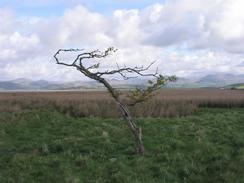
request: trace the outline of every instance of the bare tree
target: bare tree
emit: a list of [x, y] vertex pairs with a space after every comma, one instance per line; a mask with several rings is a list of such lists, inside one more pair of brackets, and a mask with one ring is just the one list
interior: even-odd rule
[[[76, 68], [80, 72], [89, 78], [95, 80], [104, 85], [113, 98], [117, 104], [120, 110], [123, 117], [127, 122], [129, 128], [133, 135], [136, 149], [136, 153], [142, 155], [145, 153], [145, 150], [142, 139], [142, 132], [141, 128], [137, 126], [130, 113], [128, 109], [128, 105], [132, 106], [144, 101], [150, 98], [156, 90], [160, 89], [164, 85], [168, 82], [175, 81], [177, 77], [173, 76], [163, 76], [159, 74], [157, 70], [153, 73], [149, 73], [147, 72], [154, 63], [154, 61], [147, 66], [135, 67], [129, 67], [125, 66], [121, 67], [117, 64], [117, 68], [115, 69], [102, 71], [99, 69], [100, 63], [99, 61], [88, 66], [85, 66], [85, 61], [88, 61], [90, 59], [99, 59], [104, 58], [117, 51], [118, 50], [111, 47], [103, 51], [96, 50], [89, 52], [83, 52], [83, 50], [77, 49], [60, 49], [56, 52], [54, 56], [56, 63], [62, 65]], [[128, 95], [131, 101], [129, 105], [122, 101], [120, 93], [115, 88], [114, 89], [105, 77], [107, 76], [118, 74], [125, 79], [129, 79], [134, 77], [141, 76], [153, 77], [154, 79], [148, 81], [148, 86], [143, 89], [137, 88], [131, 91], [129, 95]], [[76, 52], [77, 54], [75, 59], [70, 63], [68, 63], [59, 59], [58, 56], [61, 52]]]

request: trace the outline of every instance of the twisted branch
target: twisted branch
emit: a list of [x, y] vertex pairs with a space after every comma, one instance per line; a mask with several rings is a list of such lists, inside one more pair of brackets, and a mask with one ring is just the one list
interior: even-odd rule
[[[101, 71], [93, 72], [93, 69], [97, 69], [100, 67], [100, 63], [98, 62], [88, 67], [84, 66], [83, 62], [88, 59], [99, 59], [104, 58], [117, 51], [118, 50], [111, 47], [104, 51], [97, 50], [89, 52], [83, 52], [82, 53], [83, 49], [60, 49], [55, 53], [54, 57], [57, 64], [66, 66], [70, 67], [74, 67], [83, 74], [91, 79], [95, 80], [104, 85], [112, 96], [118, 105], [123, 116], [127, 122], [129, 128], [133, 134], [136, 146], [136, 153], [143, 155], [144, 153], [144, 146], [142, 140], [142, 132], [140, 127], [138, 127], [132, 119], [126, 104], [121, 101], [119, 94], [110, 84], [104, 77], [110, 75], [119, 74], [123, 79], [129, 79], [135, 76], [127, 76], [127, 74], [136, 74], [138, 76], [142, 76], [153, 77], [154, 79], [153, 81], [149, 80], [149, 84], [146, 89], [142, 90], [137, 88], [131, 91], [129, 96], [133, 102], [129, 105], [134, 105], [138, 103], [146, 100], [151, 97], [153, 92], [159, 89], [169, 81], [175, 81], [177, 77], [171, 76], [169, 77], [158, 74], [158, 69], [153, 73], [145, 73], [145, 71], [148, 71], [155, 62], [151, 62], [148, 66], [144, 67], [145, 66], [137, 67], [120, 67], [116, 62], [117, 68], [113, 70]], [[58, 55], [62, 52], [81, 52], [76, 57], [74, 61], [70, 64], [63, 62], [59, 60]]]
[[[63, 62], [59, 61], [58, 55], [62, 52], [80, 52], [84, 49], [60, 49], [56, 52], [54, 56], [56, 63], [62, 65], [71, 67], [75, 67], [75, 68], [86, 76], [99, 82], [103, 84], [108, 88], [110, 93], [117, 98], [119, 97], [117, 93], [115, 96], [115, 89], [110, 85], [108, 86], [109, 83], [104, 79], [104, 76], [119, 74], [123, 79], [127, 80], [133, 78], [137, 78], [138, 76], [149, 77], [154, 77], [153, 81], [149, 79], [148, 85], [145, 89], [141, 89], [137, 88], [129, 92], [131, 93], [128, 95], [132, 102], [128, 105], [132, 106], [138, 103], [142, 102], [152, 97], [153, 92], [159, 89], [163, 86], [169, 82], [172, 82], [176, 80], [176, 76], [163, 76], [158, 73], [158, 67], [154, 73], [146, 73], [151, 67], [151, 66], [155, 64], [155, 60], [145, 67], [143, 66], [128, 67], [126, 66], [120, 67], [118, 63], [116, 63], [118, 69], [94, 72], [91, 70], [100, 68], [100, 63], [98, 62], [88, 67], [84, 66], [85, 59], [99, 59], [104, 58], [108, 56], [117, 51], [117, 49], [110, 47], [104, 51], [96, 50], [89, 52], [83, 52], [78, 54], [74, 61], [70, 64]], [[128, 74], [133, 74], [136, 76], [128, 76]], [[103, 83], [105, 80], [106, 84]]]

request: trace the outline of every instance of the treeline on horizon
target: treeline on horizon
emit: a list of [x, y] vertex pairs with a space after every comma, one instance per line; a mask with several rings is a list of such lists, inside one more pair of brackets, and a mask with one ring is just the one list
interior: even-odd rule
[[[76, 91], [74, 92], [12, 92], [0, 93], [0, 112], [22, 112], [23, 110], [34, 109], [54, 109], [62, 113], [75, 117], [89, 117], [116, 118], [121, 116], [115, 103], [108, 93], [103, 91]], [[200, 107], [229, 108], [244, 107], [244, 92], [239, 90], [230, 90], [208, 89], [165, 89], [160, 91], [151, 99], [146, 102], [137, 105], [133, 107], [131, 107], [132, 115], [136, 117], [173, 117], [189, 115], [195, 112]], [[126, 97], [123, 98], [127, 101]]]

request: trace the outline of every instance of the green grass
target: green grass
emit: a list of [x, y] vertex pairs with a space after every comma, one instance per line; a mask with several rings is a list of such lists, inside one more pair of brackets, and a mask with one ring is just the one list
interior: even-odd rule
[[111, 182], [149, 183], [160, 182], [172, 183], [176, 182], [199, 183], [225, 183], [244, 183], [244, 108], [240, 109], [202, 109], [195, 115], [179, 118], [144, 119], [138, 120], [143, 129], [145, 146], [147, 151], [144, 157], [138, 156], [134, 154], [133, 142], [125, 124], [122, 120], [114, 119], [84, 118], [75, 118], [50, 110], [31, 110], [19, 113], [0, 113], [0, 183], [15, 182], [21, 183], [42, 182]]
[[244, 89], [244, 85], [241, 85], [236, 88], [238, 89]]
[[242, 90], [244, 89], [244, 83], [236, 83], [238, 84], [234, 84], [226, 86], [225, 88], [231, 89]]

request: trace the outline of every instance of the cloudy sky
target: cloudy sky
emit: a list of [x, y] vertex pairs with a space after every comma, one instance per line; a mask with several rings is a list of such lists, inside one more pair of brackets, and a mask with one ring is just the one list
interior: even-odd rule
[[0, 80], [8, 80], [18, 78], [42, 79], [51, 80], [76, 80], [80, 78], [80, 74], [75, 70], [56, 65], [53, 59], [54, 53], [60, 48], [68, 48], [103, 49], [110, 46], [116, 47], [119, 51], [104, 62], [106, 67], [116, 66], [116, 62], [122, 65], [145, 65], [155, 60], [160, 72], [167, 74], [172, 74], [182, 77], [200, 76], [212, 73], [225, 73], [244, 74], [244, 0], [140, 0], [34, 0], [0, 0]]

